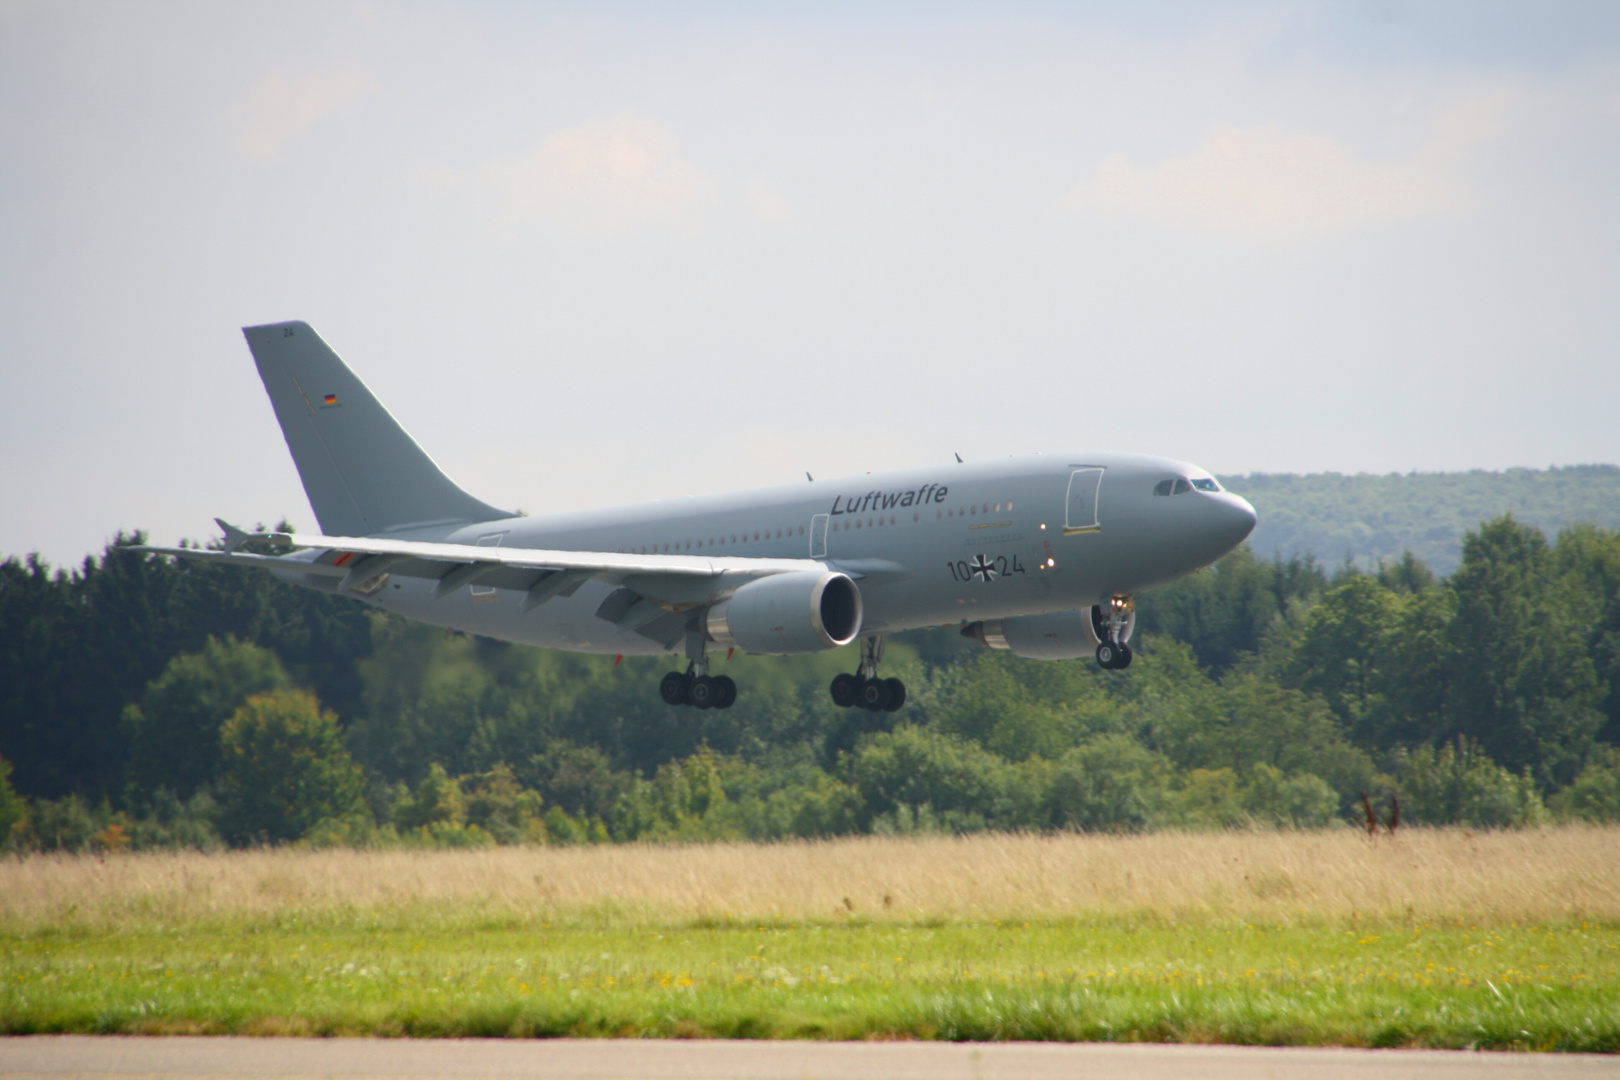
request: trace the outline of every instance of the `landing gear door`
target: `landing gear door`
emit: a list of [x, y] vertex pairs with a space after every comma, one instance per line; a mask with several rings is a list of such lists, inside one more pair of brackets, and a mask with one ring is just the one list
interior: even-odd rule
[[809, 558], [814, 559], [826, 558], [827, 554], [827, 534], [829, 526], [830, 514], [817, 514], [812, 517], [809, 538]]
[[1064, 535], [1099, 532], [1101, 528], [1098, 513], [1098, 499], [1104, 469], [1100, 467], [1084, 467], [1075, 469], [1071, 473], [1068, 487]]

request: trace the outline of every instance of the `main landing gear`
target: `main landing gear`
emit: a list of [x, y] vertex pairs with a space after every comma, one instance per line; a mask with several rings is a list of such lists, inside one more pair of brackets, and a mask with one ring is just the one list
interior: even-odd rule
[[709, 676], [706, 652], [706, 641], [701, 634], [690, 633], [687, 639], [688, 668], [685, 672], [668, 672], [660, 682], [660, 695], [666, 704], [673, 706], [690, 705], [698, 709], [727, 709], [735, 702], [737, 695], [736, 683], [726, 675]]
[[1092, 626], [1099, 641], [1095, 655], [1100, 666], [1105, 669], [1122, 670], [1129, 667], [1134, 655], [1126, 641], [1134, 624], [1134, 605], [1129, 597], [1114, 596], [1106, 605], [1097, 605], [1091, 609]]
[[856, 674], [841, 673], [832, 680], [830, 692], [834, 704], [843, 708], [859, 706], [869, 711], [896, 711], [902, 707], [906, 699], [906, 690], [902, 681], [896, 678], [880, 679], [876, 677], [876, 668], [884, 650], [884, 635], [860, 638], [861, 659], [859, 670]]

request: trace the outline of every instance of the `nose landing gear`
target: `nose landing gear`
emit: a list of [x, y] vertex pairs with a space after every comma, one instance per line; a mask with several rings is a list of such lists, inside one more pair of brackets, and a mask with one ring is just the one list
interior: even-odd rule
[[688, 666], [685, 672], [668, 672], [661, 681], [659, 689], [661, 698], [670, 706], [690, 705], [698, 709], [727, 709], [736, 701], [737, 689], [733, 680], [725, 675], [709, 676], [706, 652], [706, 640], [699, 634], [689, 634], [687, 641]]
[[1134, 655], [1126, 640], [1134, 626], [1134, 602], [1130, 596], [1113, 596], [1107, 604], [1094, 606], [1091, 610], [1092, 627], [1099, 642], [1096, 649], [1096, 659], [1103, 669], [1122, 670], [1129, 667]]
[[859, 670], [856, 674], [841, 673], [831, 681], [830, 694], [835, 705], [844, 708], [858, 706], [871, 712], [896, 711], [904, 705], [907, 692], [902, 681], [896, 678], [879, 679], [876, 675], [876, 668], [884, 650], [884, 635], [860, 638], [861, 659]]

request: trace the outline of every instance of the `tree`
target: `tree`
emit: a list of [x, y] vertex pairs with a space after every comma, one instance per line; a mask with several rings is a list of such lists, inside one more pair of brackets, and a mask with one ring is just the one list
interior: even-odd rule
[[223, 640], [209, 637], [201, 652], [173, 657], [157, 679], [148, 684], [139, 704], [126, 705], [121, 722], [130, 749], [129, 772], [131, 782], [143, 797], [165, 787], [183, 802], [212, 780], [219, 770], [221, 747], [220, 728], [251, 695], [289, 688], [289, 680], [278, 659], [271, 652], [227, 635]]
[[222, 764], [220, 798], [222, 832], [232, 844], [297, 840], [320, 821], [356, 816], [365, 810], [362, 775], [346, 751], [335, 715], [321, 710], [313, 694], [297, 691], [281, 691], [251, 697], [221, 729]]
[[1456, 677], [1456, 655], [1451, 626], [1456, 614], [1456, 595], [1449, 587], [1434, 587], [1402, 598], [1395, 627], [1390, 632], [1379, 685], [1382, 692], [1382, 705], [1363, 716], [1355, 733], [1366, 743], [1381, 749], [1426, 743], [1445, 728], [1447, 706]]
[[1574, 583], [1558, 575], [1543, 534], [1506, 516], [1484, 524], [1465, 538], [1463, 563], [1450, 582], [1457, 596], [1457, 612], [1449, 627], [1458, 672], [1448, 700], [1448, 735], [1461, 734], [1478, 741], [1491, 758], [1513, 771], [1529, 768], [1546, 790], [1572, 781], [1586, 757], [1603, 719], [1597, 708], [1602, 692], [1585, 640], [1587, 628], [1564, 594]]
[[0, 757], [0, 852], [14, 847], [28, 824], [28, 808], [26, 803], [13, 789], [9, 779], [12, 772], [12, 765]]
[[1559, 535], [1553, 554], [1560, 576], [1568, 582], [1565, 593], [1568, 598], [1583, 601], [1590, 606], [1588, 617], [1587, 647], [1600, 683], [1607, 688], [1599, 706], [1605, 717], [1605, 723], [1597, 738], [1610, 746], [1620, 745], [1620, 532], [1599, 529], [1589, 526], [1578, 526]]
[[1356, 574], [1328, 592], [1303, 620], [1300, 637], [1292, 657], [1293, 674], [1299, 688], [1320, 695], [1347, 729], [1355, 730], [1369, 710], [1380, 687], [1382, 666], [1392, 645], [1400, 608], [1397, 597], [1371, 576]]
[[1326, 576], [1310, 557], [1263, 562], [1245, 545], [1224, 557], [1213, 567], [1141, 596], [1138, 601], [1139, 622], [1143, 632], [1169, 635], [1189, 644], [1202, 665], [1218, 674], [1230, 669], [1243, 655], [1259, 651], [1270, 633], [1310, 605], [1326, 588]]

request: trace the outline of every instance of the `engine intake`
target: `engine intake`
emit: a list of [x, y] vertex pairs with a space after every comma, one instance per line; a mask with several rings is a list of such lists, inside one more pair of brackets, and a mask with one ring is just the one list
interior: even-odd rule
[[862, 603], [858, 588], [848, 575], [830, 571], [806, 571], [769, 576], [742, 586], [728, 598], [710, 607], [704, 618], [704, 632], [719, 645], [742, 647], [748, 653], [781, 655], [815, 652], [846, 645], [858, 635], [862, 621]]
[[[963, 627], [961, 633], [990, 648], [1008, 650], [1021, 658], [1048, 660], [1076, 659], [1093, 655], [1107, 627], [1107, 616], [1101, 605], [1086, 609], [975, 622]], [[1128, 640], [1134, 628], [1135, 614], [1133, 609], [1126, 617], [1122, 640]]]

